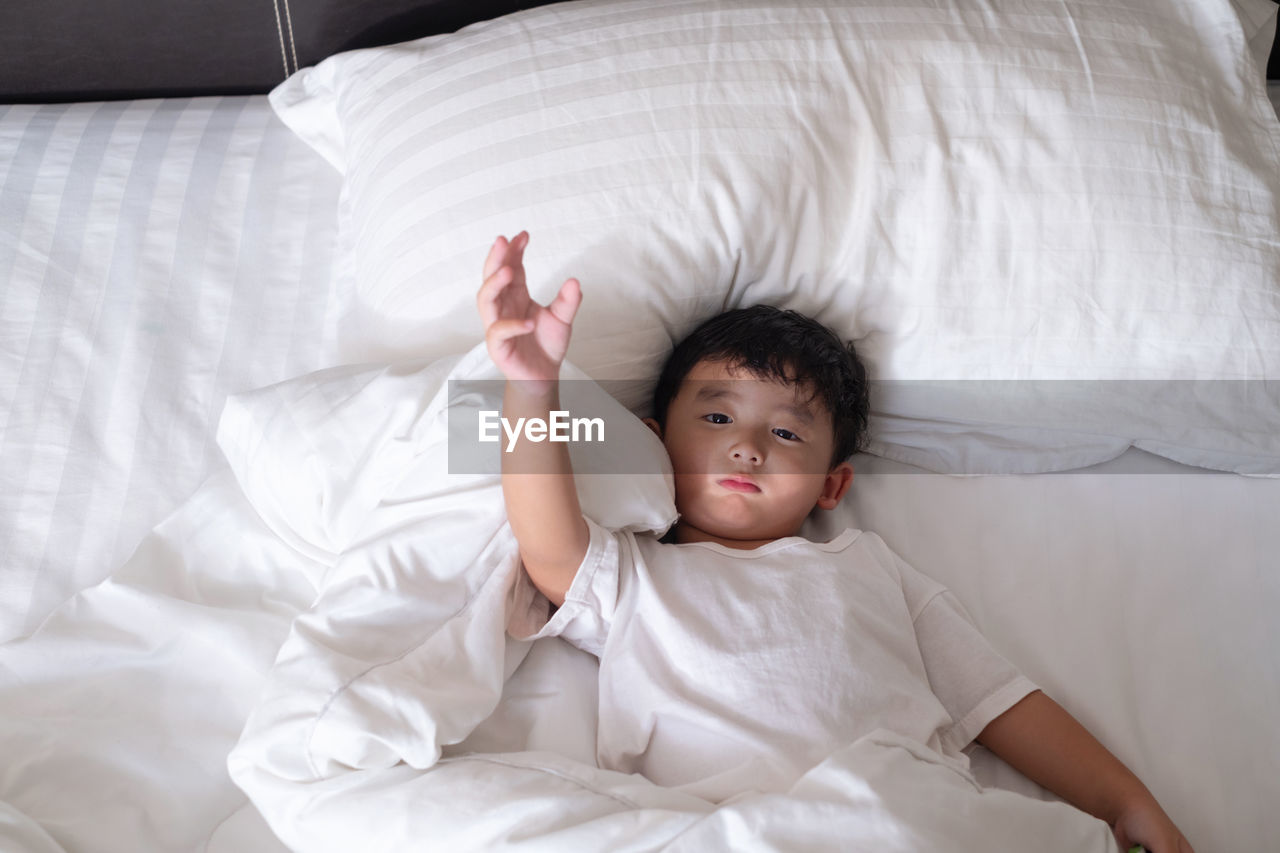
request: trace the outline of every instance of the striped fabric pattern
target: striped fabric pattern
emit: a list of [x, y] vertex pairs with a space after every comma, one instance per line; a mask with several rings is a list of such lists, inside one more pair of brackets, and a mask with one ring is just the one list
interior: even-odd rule
[[223, 463], [213, 440], [226, 395], [275, 382], [332, 362], [338, 346], [341, 281], [336, 232], [338, 182], [327, 165], [276, 120], [263, 97], [0, 107], [0, 640], [27, 634], [61, 601], [105, 576], [128, 556], [142, 536]]
[[[1255, 33], [1228, 0], [1004, 3], [580, 0], [531, 10], [420, 42], [342, 54], [293, 76], [271, 95], [280, 116], [345, 174], [345, 227], [352, 238], [362, 302], [384, 322], [388, 349], [412, 355], [454, 350], [480, 334], [472, 302], [477, 266], [495, 234], [530, 230], [530, 282], [545, 301], [570, 274], [583, 281], [585, 298], [569, 356], [593, 375], [628, 380], [653, 375], [667, 348], [701, 318], [728, 305], [784, 301], [858, 340], [879, 378], [1280, 378], [1280, 131], [1247, 40]], [[639, 379], [625, 402], [641, 406], [646, 391]]]

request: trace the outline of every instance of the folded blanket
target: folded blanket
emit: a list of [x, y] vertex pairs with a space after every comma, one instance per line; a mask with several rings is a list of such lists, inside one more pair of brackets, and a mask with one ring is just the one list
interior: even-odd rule
[[[481, 346], [464, 356], [428, 364], [333, 369], [231, 399], [220, 424], [219, 441], [247, 496], [270, 527], [286, 542], [328, 567], [314, 606], [294, 623], [229, 767], [247, 792], [261, 791], [255, 780], [316, 781], [350, 770], [388, 768], [402, 761], [420, 769], [434, 765], [445, 746], [460, 742], [494, 711], [505, 683], [530, 647], [506, 637], [507, 611], [535, 619], [545, 616], [546, 599], [512, 595], [519, 554], [506, 522], [497, 465], [487, 471], [451, 473], [448, 451], [451, 427], [500, 407], [501, 378]], [[603, 473], [577, 478], [583, 511], [607, 526], [663, 531], [675, 520], [670, 466], [659, 441], [641, 422], [568, 364], [566, 405], [602, 415], [611, 446], [628, 446], [653, 474]], [[576, 469], [595, 470], [592, 445], [580, 443], [569, 448]], [[470, 381], [463, 395], [455, 386]]]

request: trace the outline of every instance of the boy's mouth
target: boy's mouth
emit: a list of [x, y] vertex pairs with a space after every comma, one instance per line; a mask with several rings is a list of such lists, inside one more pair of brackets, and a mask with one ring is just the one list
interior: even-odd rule
[[721, 479], [717, 481], [718, 485], [734, 491], [753, 493], [757, 493], [762, 490], [751, 479], [740, 477], [730, 477]]

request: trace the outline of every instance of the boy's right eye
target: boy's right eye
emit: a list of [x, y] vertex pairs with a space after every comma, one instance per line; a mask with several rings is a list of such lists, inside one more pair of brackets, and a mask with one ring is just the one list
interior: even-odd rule
[[721, 413], [712, 413], [704, 416], [704, 419], [716, 424], [727, 424], [731, 422], [731, 420], [728, 416]]

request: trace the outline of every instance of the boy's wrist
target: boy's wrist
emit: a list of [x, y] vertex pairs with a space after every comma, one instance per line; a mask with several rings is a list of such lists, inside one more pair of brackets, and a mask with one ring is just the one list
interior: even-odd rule
[[508, 405], [513, 404], [522, 408], [540, 409], [545, 408], [549, 410], [558, 406], [558, 397], [559, 383], [557, 378], [539, 380], [531, 379], [507, 380], [505, 387], [505, 397]]
[[1123, 781], [1121, 789], [1113, 793], [1106, 805], [1105, 814], [1098, 815], [1109, 824], [1113, 826], [1128, 813], [1154, 808], [1160, 810], [1159, 805], [1151, 793], [1136, 776], [1130, 774], [1130, 778]]

